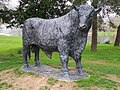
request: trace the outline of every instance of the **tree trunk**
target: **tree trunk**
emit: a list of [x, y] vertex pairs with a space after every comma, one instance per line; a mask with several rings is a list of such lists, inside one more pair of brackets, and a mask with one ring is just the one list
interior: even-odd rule
[[116, 37], [115, 41], [114, 46], [119, 46], [120, 40], [120, 26], [119, 24]]
[[93, 18], [92, 33], [92, 37], [91, 48], [92, 51], [96, 51], [97, 49], [97, 14], [95, 14]]

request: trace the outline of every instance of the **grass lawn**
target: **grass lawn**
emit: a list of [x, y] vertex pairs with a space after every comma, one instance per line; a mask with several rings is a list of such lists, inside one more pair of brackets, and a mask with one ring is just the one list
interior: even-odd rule
[[[86, 48], [83, 53], [82, 57], [82, 61], [83, 67], [85, 71], [86, 72], [91, 75], [89, 78], [84, 79], [77, 81], [73, 82], [75, 83], [75, 86], [74, 87], [78, 89], [81, 88], [87, 90], [92, 90], [94, 89], [92, 88], [97, 88], [93, 90], [102, 90], [102, 89], [109, 90], [120, 90], [120, 47], [114, 47], [113, 44], [98, 44], [97, 52], [91, 52], [90, 50], [90, 46], [91, 45], [87, 44]], [[21, 37], [4, 36], [0, 36], [0, 72], [13, 68], [19, 68], [23, 65], [22, 60], [22, 42]], [[52, 59], [50, 59], [41, 51], [40, 53], [41, 63], [49, 65], [53, 67], [61, 67], [60, 59], [59, 58], [59, 54], [57, 53], [53, 53]], [[69, 58], [69, 67], [75, 67], [75, 64], [73, 59], [71, 58]], [[29, 61], [29, 63], [34, 63], [33, 58], [33, 56]], [[0, 88], [2, 88], [3, 83], [0, 82]], [[0, 80], [1, 82], [1, 77]]]

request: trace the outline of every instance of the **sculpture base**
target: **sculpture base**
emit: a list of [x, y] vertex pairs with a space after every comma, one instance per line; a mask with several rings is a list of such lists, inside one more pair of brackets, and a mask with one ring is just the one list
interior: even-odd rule
[[28, 72], [32, 72], [32, 73], [41, 75], [51, 78], [55, 78], [62, 81], [68, 81], [81, 80], [79, 79], [90, 77], [88, 76], [91, 76], [86, 73], [82, 74], [82, 75], [77, 72], [79, 71], [75, 70], [69, 70], [70, 77], [69, 75], [69, 77], [65, 77], [61, 69], [57, 69], [46, 65], [42, 65], [38, 67], [36, 67], [32, 65], [31, 64], [29, 68], [25, 68], [23, 65], [21, 68], [22, 70]]

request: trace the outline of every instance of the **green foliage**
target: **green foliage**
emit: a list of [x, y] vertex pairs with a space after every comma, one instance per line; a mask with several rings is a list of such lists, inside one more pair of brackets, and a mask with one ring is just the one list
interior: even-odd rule
[[73, 4], [74, 2], [74, 4], [79, 6], [81, 4], [85, 2], [85, 0], [74, 0]]
[[120, 0], [105, 0], [108, 2], [104, 3], [111, 6], [113, 11], [115, 11], [119, 16], [120, 14]]
[[[71, 10], [67, 8], [66, 9], [65, 2], [67, 1], [61, 0], [20, 0], [20, 3], [19, 7], [15, 10], [9, 10], [5, 9], [0, 10], [0, 18], [4, 19], [3, 20], [3, 22], [11, 24], [8, 26], [15, 26], [19, 27], [19, 25], [22, 25], [25, 20], [29, 18], [35, 17], [46, 18], [44, 19], [59, 17], [65, 14], [69, 11]], [[119, 0], [106, 0], [106, 2], [105, 4], [111, 5], [113, 10], [119, 14], [120, 16], [120, 4]], [[93, 0], [93, 5], [96, 9], [98, 5], [99, 7], [100, 5], [100, 1], [101, 1], [101, 3], [105, 2], [104, 0]], [[75, 5], [79, 5], [82, 3], [86, 1], [84, 0], [76, 0], [73, 2]], [[72, 3], [72, 0], [68, 0], [71, 1]]]
[[[117, 15], [120, 15], [120, 1], [118, 0], [106, 0], [106, 4], [105, 2], [104, 5], [108, 5], [112, 8], [109, 10], [107, 11], [110, 12], [108, 11], [112, 12], [110, 11], [117, 13]], [[114, 25], [115, 24], [110, 21], [110, 26], [114, 28], [116, 28], [116, 26]], [[108, 17], [109, 17], [109, 16], [108, 15]]]
[[117, 7], [120, 6], [120, 1], [118, 0], [107, 0], [107, 4], [110, 4]]
[[93, 5], [96, 9], [98, 6], [98, 0], [93, 0], [92, 6]]
[[48, 19], [49, 18], [53, 18], [61, 16], [65, 14], [69, 11], [68, 8], [65, 8], [65, 1], [63, 0], [56, 0], [58, 1], [54, 0], [20, 0], [20, 4], [18, 8], [15, 10], [0, 10], [0, 18], [2, 18], [4, 22], [9, 23], [11, 27], [12, 26], [18, 26], [22, 24], [23, 24], [24, 21], [29, 18], [36, 17]]

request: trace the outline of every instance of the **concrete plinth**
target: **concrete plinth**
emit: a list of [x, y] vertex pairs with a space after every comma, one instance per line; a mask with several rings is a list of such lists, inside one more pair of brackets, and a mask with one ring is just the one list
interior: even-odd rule
[[81, 80], [79, 79], [90, 77], [88, 76], [91, 76], [86, 73], [82, 74], [82, 75], [77, 72], [79, 71], [75, 70], [69, 70], [70, 77], [69, 75], [69, 77], [65, 77], [62, 71], [61, 70], [61, 69], [54, 68], [46, 65], [42, 65], [38, 67], [35, 67], [32, 65], [31, 64], [29, 68], [25, 68], [23, 65], [21, 68], [22, 70], [28, 72], [32, 72], [32, 73], [41, 75], [47, 77], [51, 78], [55, 78], [62, 81], [66, 81], [70, 82], [68, 81]]

